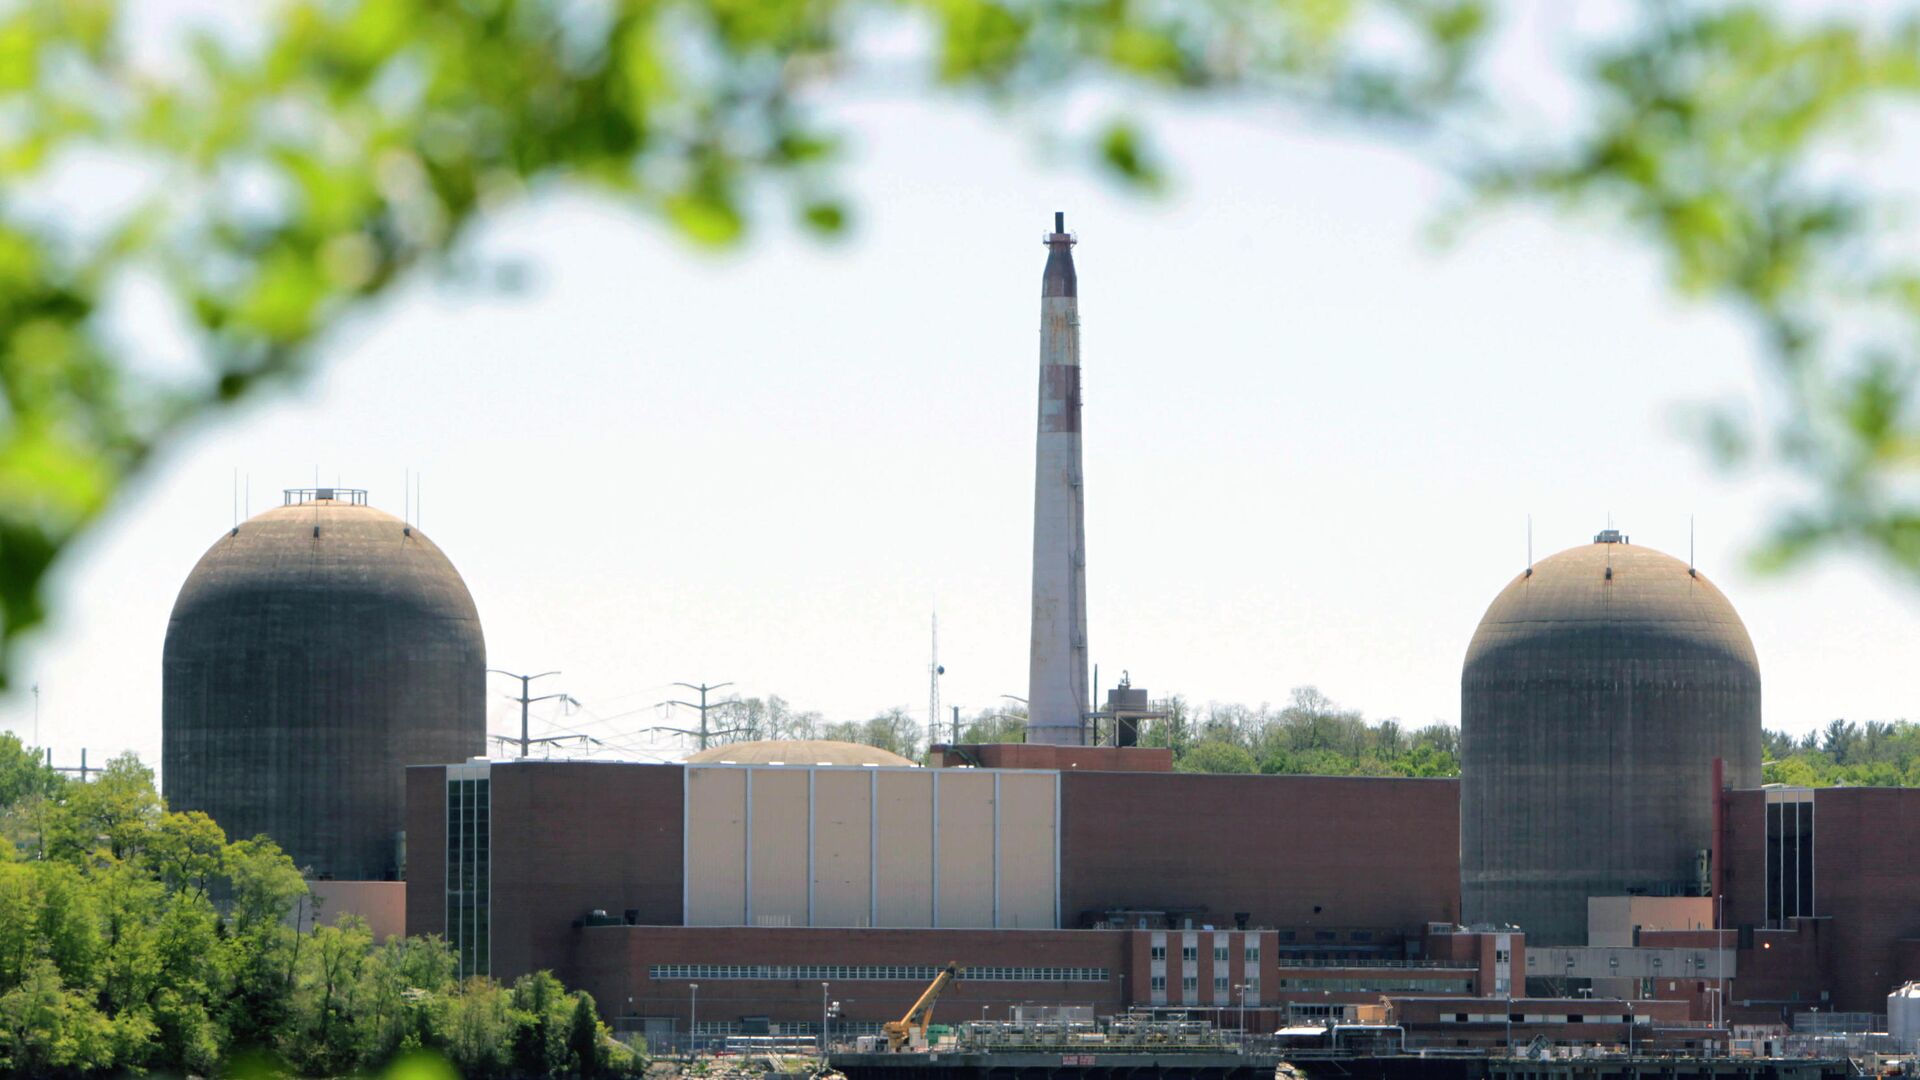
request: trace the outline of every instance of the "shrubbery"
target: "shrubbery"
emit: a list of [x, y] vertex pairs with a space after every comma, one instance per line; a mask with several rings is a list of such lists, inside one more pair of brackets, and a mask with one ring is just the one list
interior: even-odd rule
[[46, 1077], [149, 1071], [206, 1075], [224, 1071], [332, 1076], [380, 1070], [397, 1061], [443, 1060], [466, 1078], [625, 1075], [642, 1066], [632, 1052], [609, 1038], [588, 995], [570, 992], [547, 972], [522, 977], [510, 987], [482, 978], [458, 979], [452, 951], [437, 937], [374, 942], [365, 922], [350, 915], [314, 929], [292, 925], [307, 888], [292, 861], [266, 836], [231, 842], [206, 814], [167, 812], [155, 791], [152, 772], [129, 755], [116, 759], [90, 784], [67, 780], [50, 771], [12, 735], [0, 735], [0, 1075]]

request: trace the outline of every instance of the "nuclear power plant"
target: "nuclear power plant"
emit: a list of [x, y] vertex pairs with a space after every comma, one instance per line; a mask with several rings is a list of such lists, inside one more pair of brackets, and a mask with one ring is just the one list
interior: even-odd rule
[[1701, 793], [1724, 784], [1756, 788], [1761, 778], [1760, 673], [1753, 646], [1737, 613], [1717, 588], [1694, 568], [1608, 529], [1588, 545], [1561, 552], [1525, 569], [1494, 599], [1468, 646], [1462, 679], [1461, 728], [1462, 909], [1468, 922], [1522, 925], [1533, 945], [1582, 945], [1587, 940], [1589, 896], [1710, 896], [1714, 810]]
[[248, 519], [218, 539], [186, 577], [169, 620], [163, 655], [162, 792], [172, 810], [203, 810], [235, 838], [267, 833], [313, 878], [392, 881], [403, 872], [404, 768], [463, 759], [485, 752], [485, 643], [475, 605], [455, 567], [430, 539], [406, 522], [367, 505], [366, 491], [341, 488], [288, 489], [282, 505]]
[[404, 933], [448, 939], [463, 973], [509, 979], [545, 969], [591, 992], [616, 1031], [669, 1047], [765, 1036], [843, 1039], [880, 1033], [950, 963], [965, 968], [941, 1006], [964, 1019], [1101, 1013], [1227, 1022], [1262, 1031], [1374, 1017], [1408, 1050], [1439, 1055], [1579, 1043], [1693, 1052], [1731, 1047], [1742, 1025], [1783, 1025], [1804, 1014], [1873, 1014], [1891, 990], [1920, 975], [1920, 867], [1888, 853], [1920, 847], [1920, 789], [1795, 789], [1761, 784], [1760, 662], [1734, 605], [1695, 567], [1608, 531], [1486, 587], [1493, 600], [1462, 653], [1460, 778], [1185, 774], [1168, 748], [1134, 745], [1152, 710], [1143, 691], [1125, 685], [1097, 712], [1089, 678], [1077, 240], [1057, 213], [1044, 241], [1035, 469], [1028, 721], [1023, 743], [933, 746], [924, 764], [852, 743], [783, 741], [718, 745], [676, 764], [484, 758], [484, 637], [468, 590], [438, 546], [349, 489], [301, 489], [217, 541], [182, 586], [165, 645], [164, 782], [173, 808], [206, 810], [232, 835], [270, 834], [318, 879], [402, 879]]

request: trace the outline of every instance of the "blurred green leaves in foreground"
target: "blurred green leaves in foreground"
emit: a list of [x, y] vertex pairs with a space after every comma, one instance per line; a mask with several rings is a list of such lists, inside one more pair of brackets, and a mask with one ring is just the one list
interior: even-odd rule
[[[1581, 115], [1544, 131], [1506, 115], [1483, 81], [1483, 54], [1509, 9], [1491, 0], [301, 0], [236, 7], [238, 28], [147, 57], [114, 0], [15, 0], [0, 6], [0, 671], [7, 675], [19, 637], [45, 618], [47, 572], [182, 432], [262, 387], [298, 375], [325, 351], [327, 332], [417, 272], [459, 257], [462, 239], [486, 213], [560, 186], [588, 190], [661, 220], [694, 245], [737, 245], [777, 206], [814, 233], [835, 234], [853, 217], [839, 186], [840, 143], [819, 107], [834, 91], [873, 78], [873, 63], [908, 65], [881, 76], [927, 97], [975, 103], [1007, 118], [1036, 103], [1096, 100], [1095, 119], [1056, 133], [1094, 168], [1144, 192], [1164, 186], [1166, 166], [1152, 139], [1151, 104], [1206, 97], [1285, 105], [1276, 115], [1348, 122], [1454, 170], [1475, 200], [1542, 199], [1623, 222], [1665, 256], [1680, 290], [1728, 304], [1750, 320], [1782, 398], [1757, 430], [1723, 417], [1708, 426], [1716, 448], [1786, 466], [1808, 481], [1764, 553], [1777, 564], [1833, 542], [1865, 543], [1920, 576], [1914, 389], [1920, 276], [1902, 257], [1888, 200], [1845, 165], [1851, 142], [1915, 91], [1916, 31], [1910, 26], [1795, 21], [1743, 4], [1647, 0], [1617, 37], [1595, 42], [1571, 72]], [[116, 339], [108, 314], [129, 290], [158, 299], [191, 355], [155, 358], [152, 344]], [[76, 167], [130, 176], [128, 196], [78, 212], [55, 197]]]

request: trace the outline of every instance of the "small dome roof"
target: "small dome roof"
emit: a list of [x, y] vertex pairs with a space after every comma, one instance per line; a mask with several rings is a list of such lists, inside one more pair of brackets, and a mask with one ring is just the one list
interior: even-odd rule
[[1758, 671], [1757, 657], [1744, 624], [1722, 591], [1684, 562], [1651, 548], [1617, 541], [1599, 540], [1549, 556], [1512, 580], [1494, 600], [1474, 633], [1465, 661], [1469, 668], [1492, 653], [1553, 638], [1607, 639], [1620, 647], [1637, 640], [1696, 646]]
[[878, 747], [832, 740], [766, 740], [725, 744], [690, 754], [685, 761], [689, 764], [793, 765], [892, 766], [915, 767], [915, 762]]

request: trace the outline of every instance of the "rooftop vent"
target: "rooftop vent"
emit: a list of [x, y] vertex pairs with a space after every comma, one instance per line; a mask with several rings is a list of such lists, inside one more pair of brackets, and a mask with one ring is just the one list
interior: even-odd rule
[[366, 489], [356, 489], [340, 487], [289, 488], [283, 490], [283, 505], [292, 506], [321, 501], [346, 503], [357, 506], [368, 505], [367, 493]]

